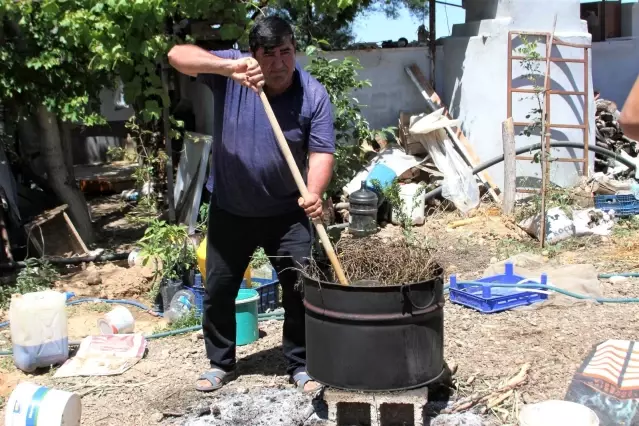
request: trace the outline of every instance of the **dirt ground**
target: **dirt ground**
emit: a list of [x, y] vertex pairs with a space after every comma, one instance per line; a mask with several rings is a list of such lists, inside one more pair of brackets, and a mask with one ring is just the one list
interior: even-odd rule
[[[208, 367], [203, 343], [196, 333], [148, 341], [148, 353], [138, 364], [120, 376], [81, 378], [52, 379], [53, 371], [27, 375], [15, 370], [9, 357], [0, 357], [0, 398], [7, 398], [16, 383], [24, 380], [73, 391], [82, 395], [83, 425], [204, 425], [231, 424], [262, 425], [256, 418], [259, 413], [268, 413], [269, 425], [302, 425], [311, 401], [294, 393], [284, 374], [285, 362], [281, 352], [281, 321], [260, 322], [261, 338], [253, 344], [238, 348], [240, 377], [218, 394], [200, 394], [193, 389], [194, 380]], [[485, 425], [515, 424], [514, 413], [522, 404], [550, 399], [563, 399], [574, 372], [594, 345], [608, 339], [635, 339], [639, 323], [639, 304], [596, 304], [583, 302], [569, 307], [547, 307], [485, 315], [452, 303], [447, 299], [445, 307], [445, 357], [450, 366], [456, 369], [457, 398], [490, 388], [515, 374], [526, 363], [530, 364], [530, 379], [495, 410], [484, 415]], [[445, 269], [446, 279], [452, 272], [464, 279], [479, 278], [488, 265], [522, 252], [541, 254], [556, 264], [593, 264], [599, 273], [636, 271], [639, 264], [639, 245], [633, 243], [639, 232], [626, 228], [617, 229], [612, 237], [575, 239], [544, 250], [514, 226], [488, 209], [483, 209], [475, 223], [453, 229], [448, 225], [461, 218], [455, 213], [439, 213], [430, 217], [425, 225], [415, 229], [427, 238], [437, 260]], [[83, 278], [67, 277], [64, 286], [76, 286], [87, 295], [102, 295], [133, 298], [149, 303], [144, 297], [149, 285], [142, 273], [119, 265], [99, 265], [88, 268]], [[86, 304], [69, 308], [69, 325], [73, 340], [98, 331], [94, 323], [108, 308], [101, 304]], [[614, 284], [609, 280], [600, 280], [604, 297], [639, 297], [639, 280], [630, 278]], [[163, 327], [162, 320], [131, 307], [136, 317], [137, 330], [148, 334]], [[0, 349], [10, 348], [9, 332], [0, 328]], [[101, 276], [101, 283], [86, 285], [87, 275]], [[136, 288], [128, 293], [115, 292], [114, 288], [128, 287]], [[396, 232], [389, 227], [383, 232]]]

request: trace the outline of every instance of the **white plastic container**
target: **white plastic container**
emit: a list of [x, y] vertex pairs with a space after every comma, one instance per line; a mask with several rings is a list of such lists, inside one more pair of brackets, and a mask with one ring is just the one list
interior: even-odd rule
[[600, 422], [595, 412], [586, 406], [574, 402], [559, 400], [550, 400], [539, 403], [527, 405], [521, 409], [519, 417], [519, 426], [599, 426]]
[[140, 265], [142, 261], [141, 258], [140, 254], [140, 250], [139, 248], [135, 248], [129, 253], [128, 260], [127, 258], [129, 267], [132, 267]]
[[135, 324], [133, 316], [129, 310], [123, 306], [117, 306], [102, 318], [97, 321], [98, 327], [103, 335], [120, 334], [128, 334], [133, 333]]
[[[425, 200], [426, 192], [423, 185], [415, 183], [406, 184], [400, 185], [400, 197], [403, 201], [403, 213], [412, 220], [412, 225], [423, 225], [425, 221]], [[395, 211], [392, 212], [392, 221], [394, 224], [398, 224], [397, 215]]]
[[11, 335], [13, 346], [13, 357], [16, 367], [25, 372], [32, 372], [41, 367], [46, 367], [64, 363], [68, 358], [68, 335], [67, 316], [65, 308], [66, 294], [50, 290], [12, 296], [9, 313]]
[[49, 426], [79, 426], [81, 419], [81, 398], [75, 394], [38, 385], [24, 382], [19, 384], [13, 391], [5, 408], [5, 426], [20, 426], [42, 424]]

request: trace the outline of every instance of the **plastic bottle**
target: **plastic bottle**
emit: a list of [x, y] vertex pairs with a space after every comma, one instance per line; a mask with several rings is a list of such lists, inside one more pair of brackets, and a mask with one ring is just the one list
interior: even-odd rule
[[14, 295], [11, 300], [9, 315], [13, 352], [14, 364], [21, 370], [27, 372], [34, 372], [37, 368], [64, 363], [68, 358], [68, 333], [67, 316], [65, 306], [68, 294], [49, 290], [39, 292], [27, 293], [23, 295]]
[[164, 316], [170, 324], [187, 315], [188, 315], [191, 310], [195, 308], [195, 298], [194, 294], [190, 291], [186, 290], [179, 290], [174, 296], [171, 301], [169, 309], [164, 313]]

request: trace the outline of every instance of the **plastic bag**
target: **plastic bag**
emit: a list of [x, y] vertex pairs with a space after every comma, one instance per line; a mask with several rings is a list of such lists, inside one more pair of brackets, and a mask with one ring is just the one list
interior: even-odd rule
[[[575, 235], [575, 230], [574, 223], [560, 207], [553, 207], [548, 210], [546, 214], [546, 243], [553, 244], [565, 240]], [[520, 222], [519, 226], [531, 235], [541, 240], [541, 212], [531, 217]]]
[[452, 202], [463, 214], [478, 206], [480, 200], [479, 189], [475, 178], [470, 167], [465, 163], [454, 147], [444, 128], [456, 123], [442, 116], [443, 108], [430, 114], [411, 117], [409, 133], [423, 144], [435, 165], [444, 176], [442, 187], [442, 196]]
[[579, 210], [573, 210], [573, 220], [576, 236], [589, 235], [607, 236], [611, 234], [615, 223], [614, 218], [614, 212], [612, 211], [608, 213], [598, 209], [594, 209]]

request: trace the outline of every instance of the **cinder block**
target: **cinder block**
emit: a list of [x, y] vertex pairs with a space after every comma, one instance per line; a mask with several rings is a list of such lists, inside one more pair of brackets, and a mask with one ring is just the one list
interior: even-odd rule
[[424, 426], [424, 409], [428, 399], [428, 387], [418, 389], [396, 392], [372, 393], [366, 393], [327, 388], [324, 392], [323, 397], [328, 407], [328, 418], [338, 426]]

